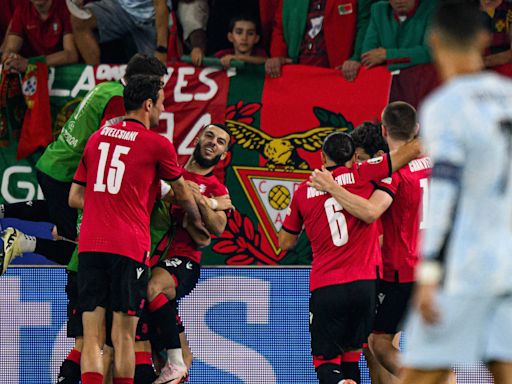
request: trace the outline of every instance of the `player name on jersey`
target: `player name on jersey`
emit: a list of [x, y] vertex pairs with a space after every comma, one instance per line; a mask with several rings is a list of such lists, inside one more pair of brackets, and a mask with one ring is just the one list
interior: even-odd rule
[[428, 157], [424, 157], [424, 158], [412, 160], [408, 165], [411, 172], [414, 172], [426, 169], [429, 169], [433, 167], [432, 160]]
[[101, 130], [101, 135], [106, 136], [117, 138], [129, 141], [135, 141], [136, 138], [139, 132], [127, 131], [119, 129], [117, 129], [109, 127], [106, 127]]
[[[338, 185], [344, 185], [355, 184], [355, 179], [353, 173], [349, 172], [351, 173], [346, 173], [336, 176], [334, 180], [335, 180]], [[307, 192], [307, 198], [314, 198], [326, 194], [326, 192], [320, 191], [312, 187], [308, 187]]]

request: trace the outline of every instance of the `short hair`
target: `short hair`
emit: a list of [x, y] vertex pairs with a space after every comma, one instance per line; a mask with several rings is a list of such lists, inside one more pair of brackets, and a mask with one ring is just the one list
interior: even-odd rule
[[163, 86], [163, 84], [159, 76], [151, 75], [133, 75], [124, 89], [123, 95], [124, 99], [124, 104], [126, 112], [134, 111], [142, 107], [144, 102], [149, 99], [156, 103], [159, 93]]
[[239, 14], [230, 19], [229, 26], [228, 25], [229, 30], [228, 31], [232, 33], [236, 23], [236, 22], [241, 21], [248, 21], [253, 23], [255, 27], [257, 35], [258, 34], [260, 34], [260, 29], [259, 24], [257, 20], [253, 15], [247, 14]]
[[371, 122], [366, 121], [354, 129], [350, 134], [354, 142], [355, 147], [361, 147], [370, 157], [374, 157], [378, 151], [389, 152], [388, 146], [383, 136], [380, 124], [375, 124]]
[[443, 43], [450, 47], [455, 49], [464, 50], [473, 45], [478, 34], [483, 31], [488, 31], [484, 14], [480, 11], [478, 2], [467, 0], [441, 0], [431, 21], [431, 30], [439, 32], [442, 35]]
[[168, 73], [167, 68], [163, 63], [153, 56], [137, 53], [130, 59], [127, 65], [124, 77], [128, 83], [133, 75], [154, 75], [160, 77], [164, 76]]
[[402, 101], [396, 101], [387, 105], [384, 110], [382, 116], [382, 123], [387, 130], [388, 133], [391, 138], [399, 140], [408, 140], [413, 138], [416, 132], [417, 126], [417, 116], [415, 108], [411, 105]]
[[230, 149], [232, 145], [231, 140], [231, 133], [229, 128], [226, 124], [214, 122], [207, 124], [205, 124], [201, 131], [201, 133], [204, 132], [205, 129], [210, 126], [214, 126], [225, 131], [228, 135], [228, 139], [227, 148]]
[[353, 156], [355, 152], [355, 146], [353, 141], [349, 134], [342, 132], [333, 132], [326, 137], [322, 145], [322, 149], [325, 155], [337, 165], [343, 165], [350, 160]]

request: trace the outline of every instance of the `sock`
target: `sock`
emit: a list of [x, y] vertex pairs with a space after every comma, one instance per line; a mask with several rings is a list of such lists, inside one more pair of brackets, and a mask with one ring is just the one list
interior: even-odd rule
[[81, 375], [80, 364], [81, 352], [75, 349], [72, 349], [62, 364], [60, 368], [57, 382], [60, 384], [79, 384], [80, 380], [80, 373]]
[[360, 372], [358, 362], [342, 362], [341, 365], [341, 369], [344, 378], [353, 380], [357, 383], [360, 383]]
[[9, 204], [2, 204], [0, 207], [0, 218], [16, 218], [24, 220], [35, 221], [53, 222], [49, 216], [49, 212], [47, 202], [44, 200], [33, 200], [24, 202]]
[[113, 384], [134, 384], [134, 379], [132, 378], [118, 378], [114, 377], [113, 380]]
[[155, 372], [153, 368], [152, 361], [151, 352], [135, 352], [135, 365], [136, 363], [135, 371], [134, 384], [150, 384], [154, 382], [158, 377]]
[[31, 253], [35, 251], [36, 247], [36, 237], [27, 235], [23, 233], [21, 233], [20, 240], [20, 247], [22, 252], [25, 253]]
[[76, 246], [77, 245], [69, 241], [59, 240], [54, 240], [39, 238], [38, 236], [35, 246], [34, 250], [26, 252], [34, 252], [39, 254], [51, 261], [53, 261], [61, 265], [67, 265], [69, 262]]
[[167, 350], [175, 349], [181, 347], [178, 329], [176, 323], [176, 310], [174, 305], [174, 301], [170, 302], [163, 293], [159, 293], [148, 305], [150, 325], [153, 326], [161, 340], [163, 347]]
[[176, 365], [186, 366], [184, 361], [183, 358], [183, 353], [181, 348], [175, 348], [171, 349], [167, 349], [167, 360]]
[[82, 373], [82, 384], [103, 384], [103, 376], [101, 373], [95, 372], [84, 372], [86, 373]]
[[341, 382], [344, 378], [339, 365], [330, 363], [325, 363], [315, 368], [319, 382], [319, 384], [337, 384]]

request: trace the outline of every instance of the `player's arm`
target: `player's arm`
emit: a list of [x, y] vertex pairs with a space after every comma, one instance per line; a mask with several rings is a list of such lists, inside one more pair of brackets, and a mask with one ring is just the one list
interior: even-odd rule
[[295, 246], [297, 242], [299, 235], [294, 233], [289, 232], [284, 228], [282, 228], [279, 233], [278, 236], [279, 246], [283, 251], [287, 251], [293, 249]]
[[227, 216], [225, 211], [213, 209], [216, 208], [215, 203], [217, 203], [217, 200], [211, 200], [204, 196], [200, 196], [196, 201], [205, 225], [209, 232], [216, 236], [220, 236], [224, 232], [227, 222]]
[[422, 154], [422, 148], [419, 139], [414, 139], [401, 146], [397, 149], [389, 153], [389, 157], [391, 162], [391, 167], [393, 173], [398, 170], [410, 162], [418, 157]]
[[76, 208], [83, 209], [84, 205], [85, 186], [74, 181], [71, 185], [69, 194], [68, 199], [68, 203], [71, 208]]
[[180, 205], [185, 211], [188, 217], [187, 226], [191, 226], [190, 230], [194, 232], [194, 240], [198, 246], [208, 246], [211, 240], [210, 234], [203, 224], [200, 212], [192, 194], [189, 188], [186, 184], [184, 179], [181, 175], [179, 178], [169, 182], [170, 183], [174, 193], [174, 197], [176, 204]]

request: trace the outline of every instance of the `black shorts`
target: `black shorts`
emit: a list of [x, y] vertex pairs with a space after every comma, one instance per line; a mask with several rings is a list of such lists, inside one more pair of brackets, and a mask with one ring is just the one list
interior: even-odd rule
[[68, 301], [67, 308], [67, 337], [71, 338], [75, 338], [83, 336], [83, 330], [82, 317], [78, 307], [78, 290], [77, 273], [72, 271], [67, 270], [67, 277], [66, 292]]
[[196, 286], [200, 276], [200, 265], [187, 257], [177, 256], [160, 261], [156, 266], [164, 269], [174, 276], [177, 284], [176, 291], [176, 299], [178, 300], [189, 294]]
[[373, 328], [373, 333], [390, 334], [394, 334], [400, 331], [405, 314], [413, 291], [414, 283], [406, 283], [390, 282], [379, 280], [377, 284], [377, 308], [375, 320]]
[[77, 209], [69, 207], [68, 200], [71, 182], [62, 182], [55, 179], [38, 170], [36, 173], [38, 182], [42, 190], [48, 206], [48, 212], [51, 223], [55, 224], [58, 230], [58, 234], [74, 241], [77, 237]]
[[82, 312], [92, 311], [98, 306], [117, 312], [120, 312], [139, 317], [142, 311], [147, 295], [147, 286], [149, 275], [149, 270], [147, 266], [132, 259], [121, 255], [97, 252], [81, 252], [79, 256], [78, 279], [79, 307]]
[[311, 294], [309, 306], [310, 310], [310, 326], [312, 356], [322, 356], [327, 359], [331, 359], [341, 355], [345, 352], [362, 348], [363, 343], [365, 343], [371, 330], [375, 308], [375, 280], [362, 280], [348, 283], [323, 287], [315, 290]]

